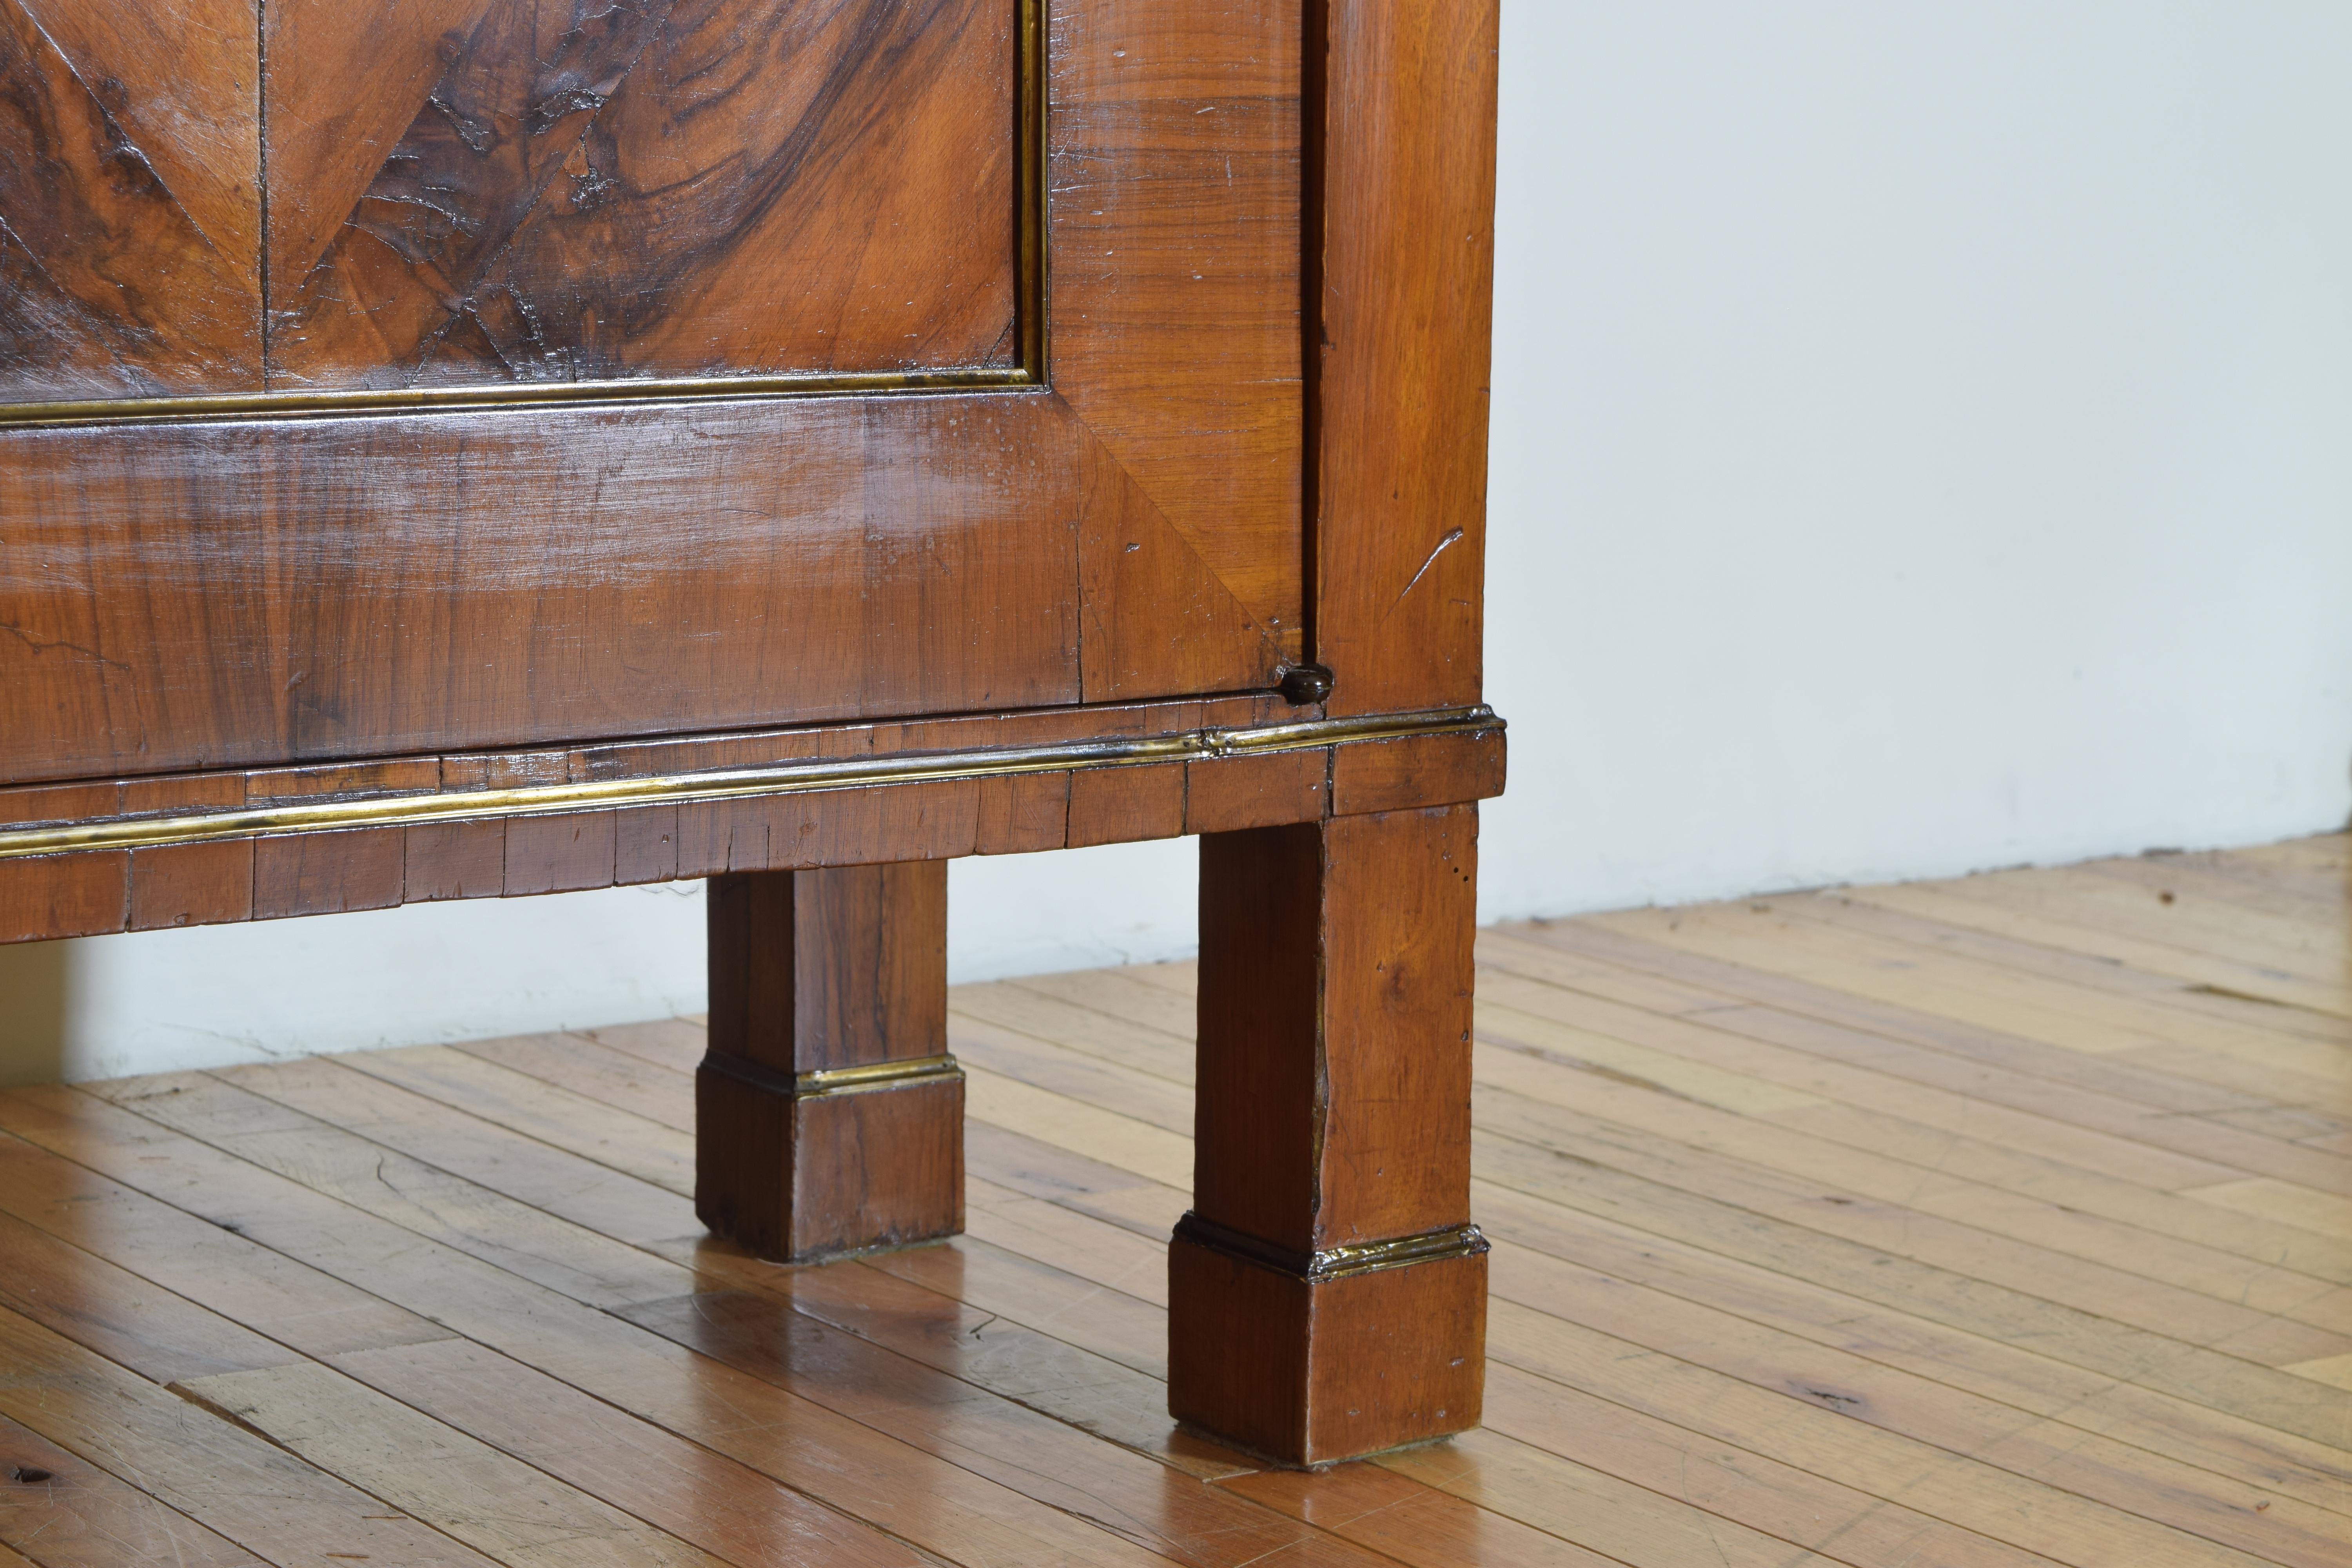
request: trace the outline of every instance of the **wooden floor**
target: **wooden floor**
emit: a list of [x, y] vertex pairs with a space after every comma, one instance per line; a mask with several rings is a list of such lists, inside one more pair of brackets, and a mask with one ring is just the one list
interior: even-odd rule
[[0, 1564], [713, 1563], [1635, 1564], [1637, 1568], [2074, 1564], [2085, 1568], [2352, 1563], [2352, 847], [2341, 836], [2231, 855], [2171, 857], [1504, 928], [1482, 939], [1476, 1215], [1496, 1243], [1486, 1429], [1450, 1443], [1311, 1477], [1264, 1471], [1171, 1430], [1162, 1413], [1163, 1243], [1190, 1179], [1186, 967], [1068, 974], [957, 992], [953, 1047], [970, 1070], [971, 1236], [958, 1244], [814, 1270], [772, 1269], [699, 1239], [689, 1205], [691, 1022], [0, 1095]]

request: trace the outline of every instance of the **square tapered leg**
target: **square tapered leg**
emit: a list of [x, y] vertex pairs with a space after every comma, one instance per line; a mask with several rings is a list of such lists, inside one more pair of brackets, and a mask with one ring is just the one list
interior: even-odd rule
[[933, 1239], [961, 1231], [963, 1079], [946, 1046], [946, 867], [942, 861], [734, 875], [711, 879], [709, 901], [710, 984], [709, 1049], [698, 1073], [697, 1212], [709, 1229], [769, 1258], [795, 1262]]
[[1475, 920], [1475, 807], [1466, 805], [1203, 837], [1194, 1206], [1179, 1226], [1171, 1250], [1171, 1409], [1179, 1419], [1284, 1463], [1318, 1466], [1476, 1426], [1483, 1385], [1486, 1247], [1468, 1215], [1471, 994]]

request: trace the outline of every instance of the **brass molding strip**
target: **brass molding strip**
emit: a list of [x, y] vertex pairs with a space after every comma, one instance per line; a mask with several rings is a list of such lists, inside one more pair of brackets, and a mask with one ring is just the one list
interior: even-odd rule
[[308, 416], [383, 416], [425, 411], [556, 405], [595, 408], [658, 403], [690, 404], [909, 392], [1037, 388], [1044, 381], [1025, 367], [907, 373], [805, 373], [796, 374], [656, 378], [417, 388], [287, 393], [251, 393], [0, 405], [0, 429], [114, 423], [199, 422], [216, 419]]
[[707, 1052], [698, 1067], [764, 1092], [803, 1099], [891, 1089], [914, 1084], [944, 1080], [961, 1081], [964, 1074], [951, 1055], [823, 1069], [794, 1074], [715, 1049]]
[[1348, 1245], [1307, 1254], [1280, 1247], [1187, 1211], [1175, 1228], [1174, 1238], [1309, 1283], [1319, 1283], [1433, 1261], [1476, 1256], [1488, 1252], [1489, 1245], [1475, 1224], [1466, 1224], [1408, 1237]]
[[1016, 171], [1015, 268], [1017, 366], [1003, 368], [949, 368], [914, 372], [811, 372], [736, 376], [657, 377], [488, 385], [106, 398], [0, 404], [0, 430], [91, 424], [177, 422], [299, 416], [361, 416], [551, 405], [593, 407], [663, 403], [682, 404], [977, 389], [1041, 389], [1046, 385], [1050, 257], [1048, 225], [1048, 0], [1018, 0], [1014, 133]]
[[1051, 200], [1049, 118], [1051, 97], [1048, 49], [1050, 0], [1018, 0], [1020, 79], [1017, 90], [1016, 170], [1019, 293], [1016, 325], [1023, 374], [1037, 385], [1046, 383], [1050, 360], [1051, 260], [1050, 212]]
[[952, 1055], [943, 1054], [929, 1058], [814, 1070], [795, 1075], [793, 1092], [798, 1099], [897, 1089], [912, 1084], [940, 1080], [962, 1080], [963, 1074]]
[[1415, 1236], [1376, 1242], [1348, 1245], [1315, 1253], [1309, 1271], [1310, 1279], [1332, 1279], [1408, 1266], [1432, 1260], [1480, 1255], [1489, 1251], [1489, 1245], [1475, 1223]]
[[1204, 729], [1173, 734], [854, 759], [782, 763], [746, 768], [618, 780], [278, 805], [202, 814], [0, 830], [0, 859], [99, 849], [125, 849], [221, 839], [561, 814], [657, 804], [691, 804], [863, 786], [974, 779], [1291, 752], [1353, 742], [1505, 729], [1490, 708], [1483, 706], [1303, 721], [1239, 729]]

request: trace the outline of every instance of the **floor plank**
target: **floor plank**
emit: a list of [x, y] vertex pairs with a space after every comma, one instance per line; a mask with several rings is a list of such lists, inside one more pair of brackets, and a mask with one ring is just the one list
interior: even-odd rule
[[[424, 1307], [454, 1331], [742, 1463], [951, 1561], [984, 1563], [1035, 1557], [1105, 1564], [1160, 1561], [1103, 1529], [958, 1468], [850, 1416], [696, 1354], [691, 1349], [477, 1258], [83, 1093], [23, 1089], [0, 1098], [0, 1120], [15, 1131], [128, 1184], [150, 1185], [195, 1214], [396, 1303]], [[679, 1268], [677, 1291], [691, 1290], [691, 1273]]]
[[327, 1368], [311, 1363], [205, 1377], [175, 1386], [187, 1398], [264, 1436], [293, 1453], [512, 1568], [575, 1563], [583, 1568], [643, 1564], [647, 1568], [711, 1568], [719, 1560], [588, 1495]]
[[[2347, 1516], [2034, 1419], [1917, 1381], [1873, 1371], [1817, 1350], [1798, 1356], [1770, 1336], [1696, 1318], [1644, 1297], [1659, 1321], [1641, 1325], [1602, 1311], [1616, 1334], [1514, 1303], [1498, 1304], [1494, 1323], [1496, 1359], [1523, 1372], [1584, 1392], [1599, 1402], [1654, 1415], [1664, 1410], [1686, 1424], [1704, 1411], [1702, 1431], [1840, 1481], [1865, 1495], [1897, 1498], [1935, 1517], [2073, 1563], [2111, 1552], [2113, 1563], [2226, 1560], [2177, 1536], [2195, 1536], [2273, 1561], [2321, 1565], [2337, 1555]], [[1609, 1423], [1589, 1416], [1571, 1430], [1559, 1425], [1570, 1401], [1522, 1395], [1518, 1403], [1580, 1442]], [[1643, 1348], [1659, 1339], [1703, 1346], [1708, 1366]], [[1564, 1284], [1570, 1270], [1554, 1269], [1552, 1283]]]
[[[1717, 1358], [1712, 1350], [1727, 1336], [1745, 1342], [1761, 1331], [1781, 1363], [1762, 1384], [1779, 1393], [1829, 1388], [1874, 1377], [1881, 1367], [1980, 1397], [2011, 1412], [2002, 1420], [2045, 1419], [2341, 1513], [2352, 1510], [2352, 1453], [2069, 1364], [2015, 1343], [1968, 1332], [1811, 1282], [1501, 1189], [1482, 1187], [1480, 1203], [1495, 1237], [1495, 1297], [1580, 1321], [1736, 1375], [1743, 1363]], [[1835, 1413], [1867, 1420], [1878, 1406], [1829, 1401]], [[1831, 1350], [1833, 1373], [1814, 1363], [1809, 1345]], [[1555, 1263], [1581, 1270], [1573, 1287], [1562, 1287]]]
[[2050, 1357], [2332, 1446], [2352, 1447], [2352, 1413], [2336, 1395], [2304, 1378], [1942, 1268], [1601, 1166], [1575, 1154], [1494, 1134], [1480, 1134], [1474, 1144], [1474, 1172], [1505, 1186], [1798, 1278], [1827, 1283], [1846, 1293], [1988, 1338], [2030, 1344]]
[[[1910, 1137], [1916, 1156], [1906, 1159], [1903, 1127], [1860, 1128], [1813, 1119], [1788, 1127], [1776, 1118], [1745, 1117], [1591, 1071], [1581, 1063], [1528, 1049], [1509, 1050], [1481, 1043], [1477, 1052], [1483, 1081], [1493, 1089], [1601, 1120], [1628, 1133], [1643, 1132], [1696, 1153], [1717, 1154], [1809, 1182], [1818, 1193], [1846, 1194], [1840, 1211], [1853, 1217], [1887, 1206], [1906, 1216], [1933, 1215], [1984, 1234], [1969, 1244], [1997, 1247], [1994, 1237], [2227, 1302], [2231, 1317], [2251, 1325], [2275, 1316], [2339, 1334], [2352, 1332], [2352, 1289], [2276, 1266], [2250, 1269], [2245, 1257], [2129, 1222], [2112, 1221], [2068, 1204], [2019, 1194], [1971, 1180], [1938, 1159], [1951, 1143], [1942, 1139]], [[2174, 1229], [2208, 1229], [2218, 1238], [2231, 1224], [2192, 1200], [2224, 1188], [2189, 1189], [2149, 1217], [2179, 1220]], [[2126, 1285], [2122, 1290], [2152, 1309], [2177, 1297]], [[1885, 1132], [1885, 1154], [1864, 1142], [1873, 1130]], [[2214, 1222], [2200, 1227], [2188, 1221], [2199, 1214]], [[2188, 1302], [2190, 1318], [2210, 1310]], [[2336, 1202], [2315, 1192], [2314, 1203]]]
[[172, 1563], [177, 1568], [259, 1568], [265, 1560], [152, 1497], [139, 1487], [57, 1446], [14, 1420], [0, 1415], [0, 1549], [16, 1548], [0, 1556], [0, 1566], [29, 1562], [16, 1552], [39, 1552], [42, 1568], [118, 1568], [126, 1563]]
[[87, 1460], [264, 1560], [288, 1568], [332, 1556], [457, 1568], [480, 1568], [494, 1561], [288, 1453], [264, 1438], [118, 1366], [15, 1312], [0, 1310], [0, 1414]]

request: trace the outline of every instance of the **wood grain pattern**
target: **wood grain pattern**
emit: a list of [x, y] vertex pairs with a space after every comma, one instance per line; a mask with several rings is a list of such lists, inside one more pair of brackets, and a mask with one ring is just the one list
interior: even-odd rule
[[1296, 0], [1063, 0], [1051, 7], [1053, 354], [1056, 387], [1201, 563], [1164, 567], [1180, 593], [1198, 571], [1214, 578], [1291, 658], [1302, 647], [1301, 353], [1298, 334], [1300, 8]]
[[696, 1213], [711, 1230], [764, 1257], [798, 1260], [933, 1238], [962, 1228], [961, 1079], [914, 1079], [842, 1092], [808, 1092], [796, 1082], [801, 1074], [936, 1058], [946, 1055], [947, 870], [941, 861], [719, 876], [709, 886], [710, 1051], [695, 1077]]
[[346, 758], [898, 713], [971, 711], [1075, 701], [1078, 693], [1074, 542], [1066, 517], [1038, 513], [1034, 488], [1066, 468], [1072, 434], [1050, 396], [812, 401], [662, 410], [446, 415], [433, 418], [0, 435], [0, 517], [10, 519], [11, 548], [1, 562], [0, 731], [11, 736], [0, 771], [10, 781]]
[[1334, 755], [1349, 748], [1332, 749], [1195, 761], [1186, 765], [1183, 830], [1189, 834], [1207, 834], [1316, 820], [1325, 815]]
[[[814, 371], [1011, 366], [1016, 346], [1013, 0], [750, 0], [593, 9], [564, 0], [427, 9], [382, 21], [301, 20], [273, 38], [269, 71], [271, 139], [301, 150], [273, 165], [272, 193], [305, 216], [274, 229], [271, 374], [275, 386], [351, 388]], [[324, 128], [364, 116], [383, 142], [329, 141]], [[381, 103], [321, 100], [312, 78], [326, 77]], [[387, 47], [396, 66], [382, 82], [352, 68]]]
[[0, 942], [110, 933], [123, 930], [129, 918], [130, 853], [121, 850], [33, 858], [0, 863]]
[[[0, 1218], [0, 1304], [156, 1383], [288, 1364], [294, 1355], [251, 1329], [214, 1314], [191, 1310], [177, 1298], [114, 1266], [96, 1260], [65, 1241], [19, 1219]], [[0, 1468], [0, 1488], [13, 1477]]]
[[[1042, 1480], [982, 1454], [1001, 1428], [967, 1414], [1002, 1403], [965, 1384], [948, 1388], [952, 1396], [876, 1408], [873, 1380], [795, 1378], [785, 1387], [692, 1353], [687, 1332], [668, 1340], [501, 1268], [561, 1246], [575, 1252], [590, 1239], [576, 1228], [541, 1221], [529, 1248], [492, 1248], [475, 1227], [501, 1221], [530, 1226], [530, 1213], [481, 1187], [442, 1208], [439, 1222], [364, 1177], [385, 1158], [381, 1148], [319, 1126], [280, 1174], [83, 1094], [0, 1097], [0, 1117], [87, 1162], [172, 1194], [177, 1202], [386, 1297], [422, 1301], [476, 1342], [567, 1383], [613, 1407], [720, 1452], [949, 1563], [1062, 1562], [1111, 1568], [1140, 1568], [1152, 1558], [1099, 1526], [1019, 1489]], [[126, 1094], [127, 1100], [268, 1158], [268, 1145], [242, 1136], [254, 1099], [213, 1081], [182, 1080], [183, 1093]], [[631, 1277], [691, 1289], [692, 1273], [647, 1252], [618, 1249]], [[362, 1177], [338, 1195], [326, 1190], [328, 1167]], [[349, 1199], [434, 1227], [426, 1237]], [[749, 1264], [740, 1278], [773, 1279], [773, 1269]], [[498, 1263], [476, 1258], [458, 1247], [498, 1251]], [[444, 1185], [454, 1200], [467, 1189]]]
[[[1212, 1225], [1297, 1258], [1347, 1245], [1422, 1235], [1468, 1221], [1472, 935], [1475, 918], [1475, 806], [1457, 806], [1204, 836], [1202, 847], [1202, 931], [1193, 1213]], [[1292, 1465], [1349, 1458], [1476, 1425], [1482, 1373], [1486, 1258], [1459, 1256], [1322, 1280], [1250, 1260], [1181, 1229], [1170, 1253], [1170, 1399], [1177, 1415]]]
[[178, 0], [125, 10], [80, 0], [10, 0], [0, 21], [0, 399], [174, 395], [799, 372], [1011, 367], [1017, 300], [1014, 0], [754, 0], [597, 9], [568, 0], [433, 0], [388, 12], [303, 4], [266, 10], [234, 0]]
[[1487, 1282], [1486, 1256], [1453, 1258], [1315, 1283], [1260, 1268], [1192, 1244], [1180, 1235], [1169, 1248], [1169, 1408], [1179, 1418], [1286, 1466], [1328, 1464], [1477, 1426], [1481, 1415]]
[[1296, 1253], [1430, 1231], [1467, 1221], [1469, 1052], [1476, 812], [1465, 805], [1203, 837], [1198, 1143], [1194, 1208], [1208, 1218]]
[[[19, 825], [106, 819], [122, 815], [120, 781], [110, 783], [0, 790], [0, 824]], [[243, 804], [240, 780], [234, 799], [224, 804]]]
[[231, 840], [220, 842], [153, 847], [131, 852], [129, 930], [152, 930], [237, 921], [252, 918], [256, 852], [254, 840]]
[[656, 805], [615, 813], [614, 882], [619, 886], [675, 880], [678, 877], [677, 807]]
[[496, 821], [428, 825], [404, 829], [404, 902], [427, 902], [453, 899], [499, 896], [504, 891], [507, 823]]
[[250, 258], [258, 253], [260, 139], [257, 133], [256, 8], [245, 0], [161, 0], [136, 6], [92, 5], [84, 0], [18, 0], [18, 4], [65, 58], [196, 226], [225, 255]]
[[588, 889], [612, 886], [616, 877], [616, 812], [586, 812], [551, 816], [517, 818], [505, 824], [502, 891], [507, 896]]
[[[0, 1542], [42, 1552], [41, 1568], [113, 1568], [128, 1563], [169, 1563], [182, 1568], [270, 1568], [260, 1558], [158, 1501], [135, 1486], [60, 1447], [16, 1422], [0, 1416], [0, 1477], [32, 1468], [47, 1471], [52, 1479], [37, 1486], [0, 1486]], [[11, 1568], [32, 1561], [10, 1552], [0, 1560]]]
[[254, 874], [252, 902], [254, 919], [268, 919], [395, 907], [404, 900], [405, 845], [404, 830], [385, 828], [261, 838], [253, 841]]
[[1336, 672], [1331, 711], [1352, 713], [1475, 701], [1480, 689], [1488, 379], [1491, 353], [1497, 0], [1327, 0], [1319, 293], [1321, 350], [1315, 371], [1315, 658]]
[[648, 1568], [727, 1568], [721, 1561], [528, 1465], [325, 1366], [301, 1364], [187, 1380], [178, 1385], [187, 1397], [262, 1435], [289, 1452], [347, 1480], [414, 1519], [499, 1561], [529, 1563], [549, 1559], [646, 1564]]
[[153, 6], [111, 7], [74, 0], [10, 0], [0, 7], [0, 402], [197, 393], [256, 384], [260, 368], [256, 10], [235, 0], [166, 0]]
[[0, 1412], [76, 1452], [98, 1451], [119, 1475], [215, 1532], [270, 1562], [317, 1560], [338, 1552], [420, 1565], [484, 1568], [492, 1562], [413, 1520], [391, 1515], [376, 1500], [229, 1422], [196, 1410], [187, 1402], [12, 1312], [0, 1310], [0, 1340], [13, 1374], [0, 1384]]
[[412, 0], [394, 15], [317, 3], [265, 6], [266, 55], [300, 68], [274, 72], [267, 87], [271, 111], [265, 146], [272, 178], [269, 195], [272, 243], [267, 260], [273, 300], [293, 300], [307, 271], [328, 249], [383, 163], [383, 154], [397, 144], [445, 71], [444, 58], [452, 39], [464, 39], [501, 0]]
[[710, 892], [713, 1049], [784, 1074], [928, 1058], [945, 1051], [947, 877], [943, 862], [914, 862], [715, 879]]
[[[361, 1349], [418, 1343], [446, 1337], [446, 1330], [264, 1248], [233, 1230], [211, 1223], [46, 1152], [16, 1136], [0, 1137], [0, 1210], [76, 1247], [102, 1253], [176, 1298], [203, 1302], [212, 1310], [304, 1355], [330, 1356]], [[149, 1305], [134, 1324], [169, 1344], [187, 1343], [192, 1337], [185, 1324], [158, 1321], [158, 1305]], [[91, 1300], [64, 1305], [51, 1323], [93, 1314], [103, 1271], [79, 1276]]]
[[562, 1383], [465, 1341], [346, 1355], [337, 1369], [741, 1568], [792, 1568], [813, 1562], [855, 1568], [916, 1568], [925, 1561], [914, 1550], [751, 1469], [637, 1418], [614, 1419], [610, 1408]]
[[1066, 844], [1070, 779], [1067, 773], [1023, 774], [987, 781], [979, 785], [978, 820], [973, 848], [975, 854], [1021, 853], [1064, 847]]
[[1159, 763], [1139, 766], [1071, 773], [1066, 846], [1072, 847], [1175, 837], [1184, 833], [1186, 763]]
[[1252, 614], [1097, 435], [1088, 431], [1083, 447], [1082, 471], [1087, 500], [1079, 529], [1081, 687], [1088, 702], [1115, 701], [1126, 697], [1272, 687], [1298, 641]]
[[[810, 1391], [860, 1390], [874, 1403], [916, 1410], [934, 1402], [973, 1405], [949, 1393], [956, 1377], [998, 1385], [1012, 1369], [1002, 1355], [973, 1352], [970, 1341], [1002, 1336], [1007, 1352], [1018, 1344], [1032, 1394], [1040, 1404], [1097, 1389], [1141, 1394], [1150, 1382], [975, 1303], [919, 1287], [907, 1277], [919, 1272], [942, 1285], [959, 1265], [971, 1264], [970, 1278], [986, 1273], [971, 1248], [954, 1244], [881, 1259], [874, 1267], [801, 1274], [810, 1288], [793, 1290], [790, 1313], [770, 1294], [712, 1292], [649, 1307], [633, 1316], [712, 1357]], [[1373, 1568], [1373, 1560], [1311, 1530], [1250, 1510], [1192, 1479], [1193, 1465], [1230, 1474], [1234, 1457], [1202, 1441], [1156, 1433], [1161, 1451], [1153, 1458], [1099, 1440], [1102, 1428], [1125, 1415], [1116, 1396], [1055, 1420], [1028, 1410], [973, 1409], [958, 1432], [971, 1464], [1010, 1477], [1017, 1465], [1029, 1472], [1027, 1484], [1062, 1508], [1108, 1523], [1152, 1562], [1173, 1561], [1210, 1568], [1244, 1568], [1251, 1562], [1292, 1555], [1336, 1568]], [[887, 1361], [835, 1325], [877, 1329], [877, 1342], [906, 1359]]]
[[1499, 730], [1464, 733], [1412, 737], [1335, 749], [1331, 779], [1332, 810], [1337, 815], [1360, 815], [1492, 798], [1504, 792], [1507, 748]]
[[896, 859], [943, 859], [970, 854], [978, 837], [978, 787], [965, 780], [829, 791], [678, 807], [678, 876], [699, 877], [723, 873], [877, 864]]

